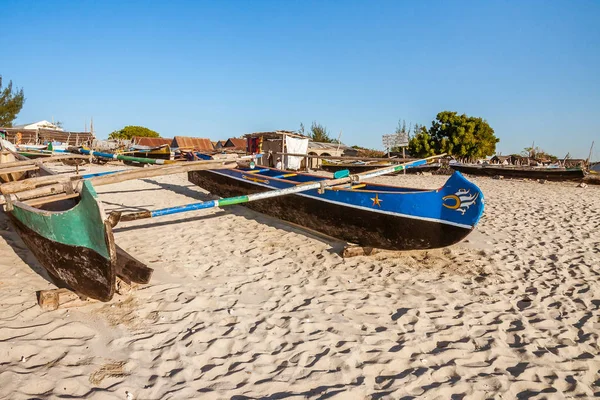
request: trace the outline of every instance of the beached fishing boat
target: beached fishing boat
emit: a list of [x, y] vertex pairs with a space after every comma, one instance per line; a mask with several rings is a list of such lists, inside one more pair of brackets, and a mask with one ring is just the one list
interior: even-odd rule
[[[117, 275], [127, 282], [148, 283], [153, 270], [131, 256], [115, 245], [112, 228], [119, 218], [119, 213], [106, 217], [91, 182], [82, 180], [77, 189], [71, 193], [57, 195], [22, 201], [10, 201], [5, 206], [5, 211], [22, 239], [40, 263], [48, 272], [57, 285], [67, 287], [84, 296], [108, 302], [114, 295]], [[54, 174], [42, 165], [38, 165], [19, 178], [23, 179]], [[18, 161], [28, 161], [27, 159], [5, 149]], [[0, 163], [0, 177], [3, 168]]]
[[[368, 183], [350, 184], [343, 187], [327, 187], [244, 204], [249, 208], [308, 228], [345, 241], [367, 247], [395, 250], [429, 249], [447, 246], [461, 241], [473, 230], [482, 215], [484, 207], [483, 194], [477, 186], [467, 180], [459, 173], [454, 173], [441, 189], [430, 190], [414, 189]], [[189, 181], [221, 197], [233, 197], [289, 188], [309, 182], [327, 182], [325, 177], [261, 167], [257, 169], [246, 168], [242, 169], [195, 171], [188, 172]]]
[[506, 178], [533, 179], [540, 179], [557, 181], [574, 180], [578, 180], [584, 178], [584, 170], [577, 168], [570, 169], [555, 167], [520, 167], [510, 166], [488, 165], [477, 165], [456, 163], [449, 166], [453, 169], [466, 174], [478, 176], [502, 176]]
[[128, 151], [121, 153], [127, 155], [134, 157], [156, 159], [173, 160], [174, 156], [174, 153], [169, 145], [165, 144], [165, 145], [158, 146], [152, 147], [153, 146], [135, 145], [131, 145]]

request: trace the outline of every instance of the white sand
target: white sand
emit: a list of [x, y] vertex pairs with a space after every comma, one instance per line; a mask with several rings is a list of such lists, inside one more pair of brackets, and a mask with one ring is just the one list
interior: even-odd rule
[[[0, 221], [0, 398], [55, 398], [71, 396], [99, 399], [126, 399], [126, 392], [136, 399], [311, 398], [469, 398], [591, 397], [599, 391], [600, 273], [600, 187], [576, 188], [576, 184], [474, 179], [486, 196], [487, 209], [479, 226], [463, 243], [446, 249], [401, 254], [386, 253], [343, 260], [338, 254], [345, 243], [319, 237], [238, 206], [120, 224], [116, 229], [117, 243], [156, 270], [151, 284], [109, 304], [94, 304], [81, 308], [44, 312], [36, 304], [35, 291], [52, 288], [35, 260], [1, 214]], [[179, 205], [207, 198], [203, 191], [189, 184], [184, 174], [131, 182], [97, 188], [108, 210], [134, 210]], [[423, 187], [440, 187], [446, 176], [380, 177], [381, 182]]]

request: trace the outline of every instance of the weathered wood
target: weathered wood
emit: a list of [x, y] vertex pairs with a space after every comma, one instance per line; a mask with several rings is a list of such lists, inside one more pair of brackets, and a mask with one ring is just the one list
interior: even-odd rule
[[[3, 195], [10, 194], [15, 194], [17, 198], [21, 201], [38, 197], [59, 194], [68, 191], [69, 188], [76, 191], [78, 183], [82, 179], [81, 176], [61, 175], [53, 175], [51, 176], [41, 177], [28, 179], [16, 182], [11, 182], [0, 185], [0, 191]], [[235, 160], [224, 160], [222, 161], [211, 161], [183, 162], [179, 164], [163, 166], [159, 166], [141, 170], [139, 169], [121, 172], [110, 175], [96, 177], [89, 179], [94, 186], [98, 186], [122, 182], [131, 180], [161, 176], [198, 170], [213, 169], [223, 169], [234, 168], [236, 164]], [[4, 196], [0, 196], [0, 205], [6, 204], [6, 200]], [[36, 187], [39, 185], [45, 185], [41, 187]]]
[[68, 194], [61, 194], [52, 196], [48, 196], [29, 200], [25, 201], [24, 203], [31, 206], [37, 206], [58, 201], [79, 197], [79, 193], [72, 193]]
[[343, 258], [348, 258], [358, 256], [368, 256], [376, 254], [382, 251], [376, 248], [368, 247], [364, 247], [353, 245], [350, 246], [346, 246], [343, 250], [342, 255]]
[[42, 290], [38, 292], [38, 305], [45, 311], [53, 311], [62, 308], [68, 308], [79, 307], [91, 304], [98, 301], [83, 297], [72, 291], [64, 288], [58, 288], [60, 289]]
[[127, 283], [136, 283], [145, 284], [149, 283], [154, 270], [148, 267], [144, 264], [130, 255], [118, 246], [116, 246], [117, 260], [117, 276]]
[[[34, 170], [38, 170], [40, 166], [34, 165], [25, 165], [23, 166], [19, 166], [8, 168], [0, 168], [0, 173], [3, 174], [21, 173]], [[1, 163], [0, 166], [2, 165]]]
[[164, 166], [154, 167], [121, 172], [116, 174], [97, 177], [91, 179], [93, 185], [98, 186], [123, 182], [123, 181], [147, 178], [172, 174], [181, 173], [197, 170], [234, 168], [236, 164], [235, 160], [226, 160], [218, 161], [208, 160], [204, 161], [184, 162], [180, 164], [172, 164]]
[[[38, 305], [45, 311], [53, 311], [61, 309], [81, 307], [93, 304], [98, 302], [98, 300], [93, 299], [82, 296], [66, 288], [56, 288], [58, 289], [42, 290], [37, 292]], [[129, 294], [137, 289], [137, 284], [118, 279], [117, 278], [115, 290], [118, 295], [125, 295]]]
[[[27, 160], [17, 161], [6, 163], [0, 164], [0, 170], [4, 170], [2, 169], [6, 168], [23, 166], [32, 165], [38, 165], [42, 163], [54, 162], [59, 161], [73, 159], [82, 159], [87, 160], [91, 157], [83, 155], [69, 154], [71, 155], [60, 155], [44, 158], [32, 160]], [[4, 173], [4, 171], [1, 172]]]

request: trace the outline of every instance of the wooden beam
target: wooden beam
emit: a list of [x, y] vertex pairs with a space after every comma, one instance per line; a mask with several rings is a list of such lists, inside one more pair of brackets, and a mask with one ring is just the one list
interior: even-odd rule
[[39, 165], [22, 165], [24, 166], [20, 166], [9, 168], [0, 168], [0, 174], [8, 174], [25, 172], [39, 169]]
[[[161, 176], [198, 170], [219, 169], [228, 169], [236, 167], [236, 160], [222, 160], [216, 161], [212, 160], [204, 161], [184, 162], [162, 166], [154, 166], [149, 168], [130, 170], [108, 175], [91, 178], [90, 180], [94, 186], [98, 186], [122, 182], [130, 180]], [[21, 201], [34, 198], [58, 194], [66, 192], [67, 188], [76, 190], [82, 176], [58, 175], [53, 176], [27, 179], [22, 181], [11, 182], [0, 185], [0, 191], [3, 195], [0, 198], [0, 205], [6, 204], [5, 194], [13, 194]], [[37, 187], [38, 184], [44, 184], [45, 186]], [[50, 182], [54, 184], [47, 184]]]
[[15, 162], [4, 163], [0, 165], [0, 170], [6, 168], [23, 166], [30, 165], [38, 165], [42, 163], [53, 162], [64, 160], [73, 159], [89, 159], [89, 156], [81, 155], [71, 154], [69, 155], [60, 155], [32, 160], [14, 161]]
[[66, 199], [75, 198], [79, 196], [79, 193], [73, 193], [69, 194], [62, 194], [56, 195], [37, 198], [25, 201], [25, 204], [32, 206], [37, 206], [57, 201], [66, 200]]

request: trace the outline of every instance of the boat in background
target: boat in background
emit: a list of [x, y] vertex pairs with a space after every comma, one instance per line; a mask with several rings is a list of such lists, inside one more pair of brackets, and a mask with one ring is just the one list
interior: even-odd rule
[[488, 165], [479, 165], [455, 163], [451, 163], [450, 168], [465, 174], [480, 176], [502, 176], [506, 178], [535, 179], [540, 179], [558, 181], [579, 180], [584, 178], [585, 174], [583, 170], [578, 168], [570, 169], [555, 167], [522, 167], [510, 166]]
[[168, 160], [174, 160], [174, 153], [171, 148], [167, 143], [163, 145], [157, 146], [131, 145], [128, 151], [123, 152], [120, 154], [141, 158], [159, 159]]
[[[328, 160], [324, 160], [320, 167], [322, 170], [334, 173], [335, 172], [343, 170], [347, 170], [354, 174], [394, 165], [391, 163], [386, 161], [373, 163], [365, 162], [333, 162]], [[432, 172], [436, 171], [441, 167], [441, 163], [431, 163], [407, 168], [405, 173], [414, 174], [421, 172]]]
[[[484, 210], [483, 194], [477, 186], [467, 180], [459, 173], [454, 173], [441, 189], [426, 190], [365, 183], [314, 190], [243, 204], [254, 210], [319, 232], [341, 240], [367, 247], [395, 250], [431, 249], [447, 246], [461, 241], [474, 229]], [[298, 173], [293, 173], [272, 168], [243, 168], [222, 170], [188, 171], [188, 180], [218, 196], [229, 198], [291, 187], [308, 182], [326, 181], [327, 177]]]

